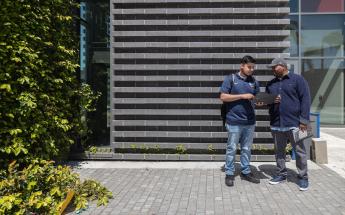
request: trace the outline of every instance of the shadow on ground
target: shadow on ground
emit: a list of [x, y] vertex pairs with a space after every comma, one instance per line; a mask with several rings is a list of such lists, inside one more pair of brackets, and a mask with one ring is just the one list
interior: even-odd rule
[[[250, 165], [251, 171], [257, 178], [262, 179], [270, 179], [274, 176], [276, 175], [276, 166], [271, 164], [264, 164], [257, 167]], [[290, 182], [297, 184], [298, 184], [298, 176], [297, 172], [291, 169], [287, 168], [288, 175], [287, 177], [287, 181]], [[241, 175], [240, 174], [241, 170], [241, 166], [239, 163], [235, 163], [235, 176]], [[225, 165], [222, 165], [219, 169], [223, 172], [225, 172]]]

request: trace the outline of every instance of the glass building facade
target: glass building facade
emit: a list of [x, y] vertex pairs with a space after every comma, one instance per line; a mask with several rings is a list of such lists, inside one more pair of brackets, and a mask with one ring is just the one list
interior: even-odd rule
[[80, 30], [80, 77], [82, 81], [90, 84], [93, 90], [101, 93], [96, 106], [97, 111], [88, 115], [89, 120], [88, 125], [92, 132], [88, 141], [93, 144], [98, 145], [109, 145], [110, 140], [109, 127], [109, 114], [110, 110], [109, 101], [110, 82], [109, 84], [110, 63], [109, 40], [110, 39], [109, 32], [110, 25], [109, 24], [109, 0], [88, 0], [80, 2], [80, 15], [81, 19]]
[[[345, 5], [344, 0], [290, 0], [290, 49], [285, 51], [290, 52], [290, 61], [293, 66], [295, 71], [303, 75], [308, 82], [310, 87], [312, 99], [312, 112], [320, 112], [321, 116], [321, 125], [328, 125], [345, 126], [345, 91], [344, 87], [345, 77], [344, 49], [345, 39]], [[109, 96], [110, 52], [109, 48], [110, 16], [110, 0], [85, 0], [81, 1], [80, 14], [81, 18], [80, 33], [80, 50], [81, 80], [90, 84], [95, 91], [101, 92], [101, 96], [97, 104], [97, 111], [89, 115], [89, 126], [93, 132], [90, 140], [93, 144], [100, 145], [109, 145], [109, 133], [110, 107]]]
[[345, 114], [344, 106], [345, 94], [344, 83], [345, 79], [344, 75], [345, 67], [344, 69], [345, 20], [345, 5], [344, 0], [300, 0], [290, 0], [290, 30], [291, 28], [290, 40], [291, 44], [290, 49], [290, 61], [295, 62], [298, 67], [298, 72], [303, 75], [308, 82], [310, 87], [312, 100], [312, 112], [319, 112], [321, 116], [321, 125], [338, 125], [340, 126], [345, 124]]

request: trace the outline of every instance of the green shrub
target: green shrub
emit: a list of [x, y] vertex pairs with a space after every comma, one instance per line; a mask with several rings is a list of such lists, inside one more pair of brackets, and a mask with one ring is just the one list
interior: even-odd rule
[[179, 154], [185, 154], [187, 150], [185, 146], [186, 145], [181, 144], [177, 144], [179, 145], [176, 145], [176, 153]]
[[36, 0], [24, 1], [0, 0], [0, 121], [0, 167], [5, 168], [9, 160], [16, 160], [21, 163], [28, 162], [33, 158], [52, 159], [60, 159], [68, 154], [71, 144], [83, 138], [87, 132], [85, 118], [85, 113], [93, 109], [93, 103], [97, 96], [92, 91], [88, 85], [80, 84], [78, 77], [79, 61], [78, 52], [79, 42], [77, 32], [77, 18], [74, 13], [79, 10], [75, 0]]
[[293, 148], [292, 147], [291, 143], [288, 143], [286, 146], [285, 150], [286, 154], [291, 154]]
[[215, 151], [215, 150], [212, 144], [209, 144], [208, 146], [208, 150], [210, 153], [214, 153]]
[[66, 166], [54, 166], [52, 161], [34, 160], [27, 167], [21, 170], [16, 162], [12, 162], [9, 166], [7, 170], [1, 170], [0, 175], [1, 179], [0, 184], [0, 214], [29, 214], [30, 212], [40, 214], [59, 214], [60, 208], [69, 190], [73, 190], [75, 193], [73, 200], [72, 200], [76, 210], [82, 208], [86, 208], [89, 201], [97, 200], [97, 204], [98, 206], [107, 204], [109, 198], [113, 198], [111, 192], [97, 182], [92, 180], [86, 180], [82, 182], [77, 174], [72, 172], [71, 168]]
[[[21, 1], [1, 0], [0, 5], [0, 130], [0, 214], [29, 214], [33, 212], [40, 214], [57, 214], [62, 201], [66, 196], [67, 191], [72, 188], [75, 192], [74, 203], [77, 209], [85, 207], [88, 201], [98, 199], [98, 205], [105, 205], [112, 194], [97, 182], [92, 180], [80, 181], [78, 174], [72, 172], [70, 168], [65, 166], [54, 166], [52, 162], [44, 161], [53, 159], [60, 160], [67, 156], [71, 145], [77, 141], [83, 142], [87, 135], [86, 118], [87, 112], [94, 110], [93, 105], [98, 95], [94, 93], [88, 85], [80, 83], [78, 79], [79, 61], [78, 16], [78, 4], [73, 0], [25, 0]], [[16, 159], [16, 163], [10, 162]]]

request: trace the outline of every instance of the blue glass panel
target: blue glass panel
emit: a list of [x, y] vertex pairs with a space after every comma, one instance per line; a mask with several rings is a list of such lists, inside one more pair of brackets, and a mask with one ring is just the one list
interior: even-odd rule
[[321, 116], [321, 124], [336, 124], [341, 125], [345, 124], [345, 116], [344, 107], [345, 93], [344, 84], [345, 80], [345, 76], [344, 59], [302, 59], [302, 74], [308, 82], [310, 87], [312, 102], [312, 112], [320, 112]]
[[295, 13], [298, 12], [298, 7], [299, 3], [298, 5], [298, 0], [291, 0], [289, 1], [290, 11], [291, 13]]
[[289, 53], [290, 51], [290, 56], [294, 57], [298, 56], [299, 50], [298, 45], [299, 47], [299, 33], [298, 16], [296, 15], [291, 15], [290, 18], [290, 34], [289, 38], [290, 42], [290, 46]]
[[331, 56], [344, 57], [344, 27], [345, 15], [302, 15], [302, 21], [301, 26], [302, 30], [301, 34], [302, 36], [302, 40], [300, 44], [302, 49], [302, 56], [321, 56], [319, 57], [327, 56]]

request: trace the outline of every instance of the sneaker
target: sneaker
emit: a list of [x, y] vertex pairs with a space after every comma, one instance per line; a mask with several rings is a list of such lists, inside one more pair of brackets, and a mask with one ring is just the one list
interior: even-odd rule
[[269, 179], [269, 184], [274, 185], [281, 183], [286, 181], [286, 176], [281, 176], [277, 175], [279, 176], [274, 176], [270, 181]]
[[309, 184], [308, 179], [300, 179], [299, 182], [299, 187], [300, 191], [307, 191], [309, 186]]
[[232, 186], [234, 185], [234, 175], [226, 175], [225, 179], [225, 183], [226, 185], [231, 187]]
[[254, 177], [253, 173], [245, 174], [241, 173], [241, 179], [246, 180], [253, 183], [258, 184], [260, 183], [260, 180], [259, 179]]

